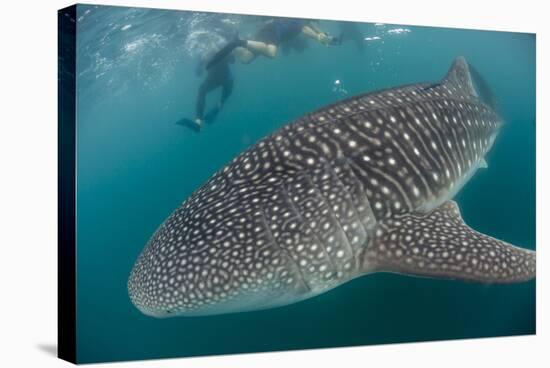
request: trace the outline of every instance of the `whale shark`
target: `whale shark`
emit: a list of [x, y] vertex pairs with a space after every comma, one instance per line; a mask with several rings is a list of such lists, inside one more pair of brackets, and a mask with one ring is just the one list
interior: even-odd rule
[[156, 317], [211, 315], [264, 309], [291, 304], [324, 293], [357, 277], [378, 272], [486, 283], [510, 283], [527, 281], [535, 277], [536, 252], [518, 247], [473, 230], [463, 221], [457, 203], [451, 199], [480, 168], [486, 167], [485, 157], [504, 122], [493, 107], [481, 98], [466, 59], [459, 56], [440, 82], [412, 84], [359, 95], [321, 108], [287, 124], [247, 149], [216, 173], [165, 220], [152, 236], [136, 261], [128, 279], [128, 290], [131, 301], [143, 314]]

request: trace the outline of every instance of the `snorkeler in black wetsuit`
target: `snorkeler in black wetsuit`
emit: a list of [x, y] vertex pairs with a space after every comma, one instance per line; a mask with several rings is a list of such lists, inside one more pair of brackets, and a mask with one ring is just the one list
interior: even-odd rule
[[[199, 131], [205, 121], [212, 121], [232, 92], [233, 88], [233, 78], [229, 65], [233, 63], [236, 55], [242, 63], [249, 63], [260, 55], [275, 57], [279, 46], [285, 46], [299, 50], [303, 50], [304, 46], [299, 43], [294, 43], [297, 37], [302, 33], [326, 45], [338, 44], [338, 39], [331, 36], [321, 31], [309, 20], [286, 18], [279, 18], [268, 20], [256, 34], [253, 40], [241, 40], [237, 36], [210, 59], [204, 68], [208, 74], [199, 88], [196, 104], [196, 116], [194, 120], [182, 119], [181, 123]], [[222, 87], [222, 95], [218, 106], [205, 115], [204, 110], [206, 95], [218, 87]], [[200, 63], [198, 71], [202, 72], [204, 63]]]
[[259, 55], [263, 55], [272, 58], [276, 56], [278, 49], [281, 45], [288, 44], [294, 41], [298, 35], [303, 34], [325, 45], [334, 45], [339, 44], [339, 39], [329, 35], [318, 28], [313, 21], [309, 20], [289, 18], [275, 18], [266, 22], [262, 28], [261, 27], [252, 40], [243, 40], [236, 37], [235, 40], [229, 43], [212, 58], [206, 67], [208, 69], [214, 66], [230, 53], [234, 51], [238, 59], [245, 64], [249, 63]]
[[[221, 59], [219, 62], [207, 70], [207, 74], [205, 79], [201, 84], [199, 88], [196, 103], [196, 116], [194, 122], [199, 129], [201, 128], [205, 119], [204, 111], [206, 96], [209, 92], [221, 87], [222, 89], [221, 98], [217, 107], [211, 110], [207, 115], [210, 118], [206, 120], [212, 120], [217, 114], [223, 106], [227, 99], [231, 95], [233, 88], [233, 77], [230, 68], [235, 59], [233, 55], [229, 54]], [[199, 75], [202, 71], [202, 68], [204, 68], [204, 64], [202, 62], [199, 66]]]

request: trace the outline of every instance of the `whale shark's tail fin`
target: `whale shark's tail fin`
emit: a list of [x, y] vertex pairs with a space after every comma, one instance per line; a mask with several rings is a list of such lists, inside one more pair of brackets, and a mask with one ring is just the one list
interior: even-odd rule
[[363, 265], [365, 272], [394, 272], [412, 275], [490, 283], [508, 283], [526, 281], [535, 277], [536, 263], [536, 253], [530, 250], [519, 248], [473, 230], [463, 222], [456, 202], [449, 201], [427, 214], [408, 214], [381, 224], [381, 229], [387, 229], [379, 233], [366, 250]]
[[496, 110], [497, 108], [497, 104], [495, 96], [487, 82], [475, 68], [467, 62], [465, 58], [461, 56], [456, 58], [444, 79], [442, 80], [441, 84], [445, 86], [467, 98], [475, 98], [479, 99]]
[[477, 70], [473, 65], [469, 64], [470, 73], [474, 86], [479, 98], [485, 103], [489, 105], [494, 110], [498, 112], [500, 109], [497, 99], [492, 89], [489, 84], [486, 80]]
[[470, 98], [477, 98], [478, 94], [474, 85], [470, 71], [469, 65], [464, 57], [461, 56], [456, 58], [444, 79], [442, 80], [441, 84], [450, 88], [455, 93], [459, 93], [465, 97]]

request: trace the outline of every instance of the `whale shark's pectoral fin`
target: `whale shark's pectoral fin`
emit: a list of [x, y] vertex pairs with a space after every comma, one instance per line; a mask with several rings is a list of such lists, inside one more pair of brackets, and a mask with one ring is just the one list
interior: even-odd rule
[[365, 272], [394, 272], [413, 275], [491, 283], [507, 283], [525, 281], [535, 277], [536, 261], [536, 252], [520, 248], [475, 231], [466, 225], [461, 217], [457, 204], [453, 201], [449, 201], [427, 214], [409, 214], [380, 223], [376, 236], [366, 250], [363, 262]]

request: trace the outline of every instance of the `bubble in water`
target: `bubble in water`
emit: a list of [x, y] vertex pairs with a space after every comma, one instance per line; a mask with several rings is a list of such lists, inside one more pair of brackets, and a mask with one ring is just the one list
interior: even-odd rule
[[378, 36], [372, 36], [370, 37], [365, 37], [364, 40], [367, 41], [374, 41], [382, 39]]
[[396, 29], [391, 29], [387, 31], [387, 33], [392, 34], [400, 34], [407, 33], [411, 32], [410, 29], [404, 28], [394, 28]]

